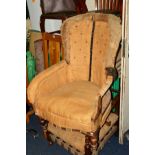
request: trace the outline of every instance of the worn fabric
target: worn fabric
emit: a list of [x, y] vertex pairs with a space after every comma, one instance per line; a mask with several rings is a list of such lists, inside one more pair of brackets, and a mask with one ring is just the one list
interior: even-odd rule
[[[79, 132], [73, 131], [67, 131], [60, 128], [54, 127], [53, 124], [49, 123], [48, 126], [48, 131], [50, 131], [50, 132], [58, 137], [59, 137], [66, 142], [82, 152], [84, 152], [85, 140], [85, 135]], [[101, 143], [104, 139], [104, 137], [106, 137], [118, 119], [118, 116], [116, 114], [112, 113], [108, 116], [107, 121], [110, 122], [110, 125], [108, 125], [105, 123], [100, 132], [99, 137], [99, 141], [101, 141]]]
[[[121, 37], [121, 30], [120, 19], [113, 15], [104, 14], [100, 13], [86, 13], [88, 14], [80, 15], [67, 19], [63, 24], [61, 31], [63, 44], [65, 52], [65, 59], [69, 65], [70, 69], [69, 68], [70, 76], [71, 80], [88, 80], [90, 75], [89, 70], [91, 64], [91, 81], [96, 83], [101, 89], [108, 80], [112, 80], [107, 78], [105, 67], [114, 67], [116, 54], [118, 49]], [[90, 53], [92, 53], [92, 63], [90, 60]]]
[[[89, 13], [87, 14], [79, 15], [68, 19], [64, 22], [61, 29], [62, 37], [62, 41], [64, 48], [65, 56], [65, 60], [53, 66], [42, 72], [37, 76], [32, 81], [29, 86], [28, 91], [28, 97], [34, 108], [36, 114], [41, 117], [61, 127], [82, 130], [87, 132], [91, 132], [95, 131], [98, 127], [103, 125], [107, 118], [111, 110], [112, 106], [110, 101], [111, 99], [110, 92], [108, 96], [107, 94], [108, 90], [111, 85], [113, 81], [113, 77], [108, 75], [107, 76], [106, 67], [114, 67], [115, 59], [121, 36], [121, 30], [120, 19], [114, 15], [95, 13]], [[107, 99], [103, 98], [107, 96]]]
[[[94, 84], [90, 82], [86, 81], [74, 81], [76, 82], [67, 83], [56, 89], [51, 92], [50, 91], [44, 95], [39, 95], [36, 100], [37, 105], [36, 103], [34, 106], [36, 114], [49, 121], [61, 127], [73, 129], [76, 129], [87, 132], [95, 131], [99, 125], [100, 120], [92, 121], [97, 114], [97, 104], [98, 100], [97, 95], [99, 88]], [[110, 100], [110, 93], [108, 92], [103, 99], [107, 101], [103, 103], [103, 111], [106, 109], [108, 110], [107, 113], [112, 109], [106, 108], [110, 105], [111, 105]], [[106, 120], [107, 115], [104, 115], [104, 117]], [[106, 104], [105, 106], [104, 103]]]
[[51, 92], [62, 85], [66, 83], [67, 83], [67, 65], [65, 61], [61, 61], [61, 62], [52, 66], [45, 70], [40, 73], [34, 78], [33, 79], [29, 85], [27, 91], [28, 98], [31, 104], [37, 104], [36, 100], [37, 96], [43, 96], [50, 91]]

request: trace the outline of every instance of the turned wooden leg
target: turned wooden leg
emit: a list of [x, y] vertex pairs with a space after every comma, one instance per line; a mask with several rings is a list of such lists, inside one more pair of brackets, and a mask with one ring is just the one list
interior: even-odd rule
[[97, 151], [99, 143], [98, 144], [99, 138], [99, 130], [98, 130], [95, 132], [89, 133], [89, 135], [86, 135], [85, 138], [85, 155], [92, 155]]
[[40, 122], [43, 130], [43, 134], [46, 139], [47, 137], [46, 133], [47, 131], [48, 121], [47, 121], [43, 119], [41, 119]]
[[92, 152], [93, 155], [97, 150], [99, 145], [98, 141], [99, 143], [99, 130], [95, 131], [97, 132], [91, 133], [90, 139], [90, 143]]
[[50, 137], [50, 132], [48, 131], [47, 130], [46, 134], [49, 145], [52, 145], [53, 143]]
[[85, 138], [85, 155], [91, 155], [92, 154], [90, 142], [90, 136], [86, 135]]
[[47, 129], [48, 123], [49, 122], [43, 119], [41, 119], [40, 122], [43, 130], [43, 134], [46, 139], [48, 140], [50, 146], [51, 145], [53, 144], [50, 137], [50, 133]]

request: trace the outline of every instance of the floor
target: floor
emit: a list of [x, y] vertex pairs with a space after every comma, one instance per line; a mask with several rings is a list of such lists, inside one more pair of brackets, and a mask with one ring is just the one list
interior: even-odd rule
[[[70, 155], [70, 153], [69, 153], [61, 147], [56, 144], [49, 146], [47, 140], [44, 139], [42, 135], [42, 131], [40, 126], [38, 117], [37, 117], [34, 115], [33, 115], [30, 120], [30, 122], [31, 123], [27, 124], [27, 129], [33, 128], [34, 129], [38, 132], [38, 135], [34, 138], [33, 134], [29, 132], [26, 133], [26, 147], [27, 155]], [[115, 134], [107, 143], [103, 149], [99, 154], [100, 155], [129, 155], [129, 142], [126, 138], [124, 145], [120, 145], [118, 142], [118, 138]]]

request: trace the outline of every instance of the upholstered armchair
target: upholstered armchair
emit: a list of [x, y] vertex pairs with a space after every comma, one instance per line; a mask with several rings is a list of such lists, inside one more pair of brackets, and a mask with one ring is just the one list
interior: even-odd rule
[[111, 112], [112, 106], [110, 87], [116, 75], [115, 65], [115, 59], [121, 38], [121, 27], [119, 18], [110, 14], [88, 13], [86, 14], [80, 15], [69, 18], [64, 22], [61, 28], [62, 39], [65, 55], [65, 59], [59, 63], [52, 66], [40, 73], [33, 79], [28, 88], [28, 97], [33, 106], [36, 115], [40, 116], [46, 138], [50, 141], [56, 142], [61, 145], [73, 154], [88, 155], [96, 155], [102, 148], [108, 139], [116, 132], [117, 128], [118, 115]]

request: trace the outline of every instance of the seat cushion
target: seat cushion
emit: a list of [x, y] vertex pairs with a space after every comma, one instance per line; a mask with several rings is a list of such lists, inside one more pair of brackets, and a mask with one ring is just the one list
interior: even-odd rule
[[51, 92], [49, 90], [45, 95], [45, 92], [44, 95], [39, 94], [35, 102], [34, 107], [36, 114], [43, 118], [44, 119], [60, 127], [75, 129], [88, 132], [95, 131], [97, 127], [95, 122], [91, 120], [93, 119], [92, 118], [97, 112], [96, 108], [98, 100], [97, 95], [99, 88], [94, 84], [90, 82], [86, 81], [78, 81], [74, 82], [68, 83], [62, 86]]

